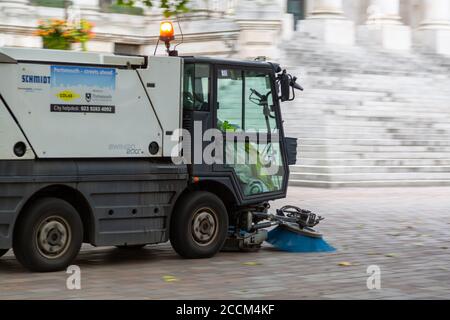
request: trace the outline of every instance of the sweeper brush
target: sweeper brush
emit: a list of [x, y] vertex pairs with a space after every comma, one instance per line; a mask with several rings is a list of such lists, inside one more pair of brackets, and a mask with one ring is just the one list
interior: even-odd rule
[[336, 250], [326, 242], [320, 233], [311, 228], [315, 226], [324, 218], [313, 213], [307, 210], [304, 210], [294, 206], [286, 206], [278, 209], [276, 215], [267, 214], [267, 219], [271, 220], [273, 224], [278, 226], [270, 231], [269, 230], [267, 241], [275, 247], [283, 251], [294, 252], [330, 252]]
[[323, 239], [321, 234], [315, 231], [306, 229], [301, 229], [295, 226], [287, 224], [283, 224], [269, 231], [267, 241], [275, 247], [283, 251], [294, 252], [329, 252], [336, 250]]

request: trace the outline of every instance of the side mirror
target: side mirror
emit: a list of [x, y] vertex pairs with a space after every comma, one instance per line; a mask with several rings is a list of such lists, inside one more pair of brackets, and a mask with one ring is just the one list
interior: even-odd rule
[[279, 76], [280, 82], [280, 88], [281, 94], [280, 98], [282, 102], [291, 100], [290, 99], [290, 97], [291, 85], [290, 87], [291, 80], [289, 76], [286, 72], [285, 69], [282, 74]]
[[286, 70], [283, 70], [281, 74], [278, 75], [277, 80], [279, 82], [280, 90], [280, 97], [279, 97], [282, 102], [289, 101], [291, 101], [295, 99], [295, 92], [293, 91], [298, 90], [303, 91], [303, 89], [300, 85], [296, 83], [297, 78], [293, 77], [289, 74], [287, 74]]

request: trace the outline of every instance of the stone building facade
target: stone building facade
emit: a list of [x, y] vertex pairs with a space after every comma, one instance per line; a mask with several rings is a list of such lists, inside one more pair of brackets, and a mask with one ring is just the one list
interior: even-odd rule
[[[305, 32], [327, 43], [349, 45], [359, 42], [395, 50], [408, 50], [412, 47], [421, 48], [439, 53], [450, 54], [450, 1], [445, 0], [253, 0], [191, 0], [192, 11], [180, 18], [184, 36], [182, 50], [184, 54], [193, 54], [250, 57], [264, 55], [275, 59], [279, 54], [278, 47], [280, 43], [291, 39], [295, 32]], [[162, 16], [160, 10], [144, 8], [132, 14], [113, 13], [106, 8], [114, 1], [108, 0], [73, 0], [72, 14], [84, 17], [96, 23], [96, 38], [89, 45], [89, 50], [97, 51], [152, 54], [157, 40], [158, 26]], [[41, 47], [40, 38], [31, 35], [38, 19], [64, 16], [64, 9], [58, 7], [64, 0], [0, 0], [0, 45], [11, 46]]]
[[[182, 55], [212, 55], [226, 57], [251, 58], [266, 56], [283, 64], [293, 74], [298, 76], [305, 90], [294, 102], [282, 104], [286, 135], [299, 138], [297, 165], [291, 167], [290, 184], [317, 187], [418, 186], [450, 185], [450, 57], [450, 0], [191, 0], [192, 11], [180, 17], [180, 27], [175, 18], [176, 43], [184, 42], [177, 48]], [[74, 0], [69, 16], [74, 19], [81, 17], [94, 22], [96, 38], [88, 43], [88, 50], [97, 51], [152, 55], [155, 49], [162, 14], [158, 9], [139, 8], [125, 14], [122, 9], [114, 8], [111, 0]], [[62, 0], [0, 0], [0, 46], [42, 47], [40, 38], [32, 35], [38, 20], [44, 18], [63, 18], [66, 12], [61, 8], [41, 6], [50, 2], [61, 4]], [[157, 53], [163, 54], [164, 48], [160, 46]]]

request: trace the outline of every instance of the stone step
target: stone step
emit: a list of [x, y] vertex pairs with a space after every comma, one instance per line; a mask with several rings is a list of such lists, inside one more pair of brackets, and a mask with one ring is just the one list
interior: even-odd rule
[[298, 77], [305, 91], [298, 94], [296, 102], [282, 104], [285, 135], [298, 138], [298, 165], [291, 167], [290, 185], [299, 185], [323, 187], [357, 186], [450, 185], [450, 58], [418, 52], [393, 52], [357, 44], [353, 46], [327, 45], [302, 33], [296, 33], [293, 43], [282, 45], [284, 63], [290, 72]]
[[315, 159], [319, 158], [342, 159], [368, 159], [372, 160], [381, 159], [450, 159], [450, 152], [394, 152], [396, 153], [388, 152], [303, 152], [297, 156], [301, 159], [307, 158], [311, 158]]
[[[313, 75], [328, 74], [334, 76], [342, 76], [349, 73], [350, 75], [357, 74], [363, 75], [364, 74], [383, 77], [393, 76], [394, 77], [410, 77], [427, 79], [431, 79], [438, 76], [445, 77], [447, 70], [436, 70], [434, 74], [430, 76], [431, 70], [427, 71], [430, 73], [420, 72], [414, 72], [408, 69], [394, 70], [393, 71], [392, 66], [388, 65], [379, 64], [372, 68], [369, 69], [364, 66], [333, 66], [331, 62], [322, 61], [318, 59], [309, 59], [311, 64], [309, 66], [308, 73]], [[282, 65], [291, 71], [294, 70], [306, 70], [303, 68], [293, 68], [292, 64]], [[305, 58], [301, 58], [300, 60], [305, 60]], [[343, 64], [347, 62], [342, 61]]]
[[284, 128], [286, 135], [294, 136], [300, 139], [302, 138], [345, 139], [397, 139], [401, 140], [404, 137], [409, 137], [409, 140], [449, 140], [450, 134], [450, 129], [430, 128], [395, 128], [369, 127], [352, 127], [338, 126], [331, 128], [324, 125], [316, 126], [302, 125], [300, 122], [299, 127], [294, 127], [291, 125], [286, 125]]
[[282, 105], [282, 111], [285, 112], [287, 111], [298, 112], [313, 110], [323, 110], [332, 111], [336, 110], [359, 111], [369, 111], [373, 110], [378, 111], [386, 111], [393, 114], [396, 111], [406, 111], [424, 113], [425, 110], [434, 113], [444, 113], [448, 112], [448, 97], [443, 104], [437, 104], [432, 101], [426, 104], [427, 108], [428, 109], [424, 110], [424, 106], [423, 102], [418, 103], [397, 101], [376, 101], [372, 100], [356, 101], [352, 102], [348, 101], [339, 102], [331, 98], [325, 98], [324, 96], [312, 98], [311, 99], [306, 96], [302, 96], [291, 102], [284, 102]]
[[292, 186], [315, 187], [320, 188], [332, 188], [351, 187], [355, 188], [360, 187], [360, 188], [373, 187], [427, 187], [446, 186], [450, 186], [450, 180], [392, 180], [362, 181], [364, 180], [356, 181], [323, 181], [319, 180], [315, 181], [305, 180], [293, 180], [289, 180], [289, 185]]
[[449, 123], [448, 114], [448, 110], [431, 110], [427, 113], [425, 110], [419, 111], [411, 110], [412, 108], [405, 107], [401, 109], [389, 108], [379, 108], [375, 109], [366, 107], [362, 108], [350, 105], [348, 106], [319, 106], [308, 103], [301, 106], [293, 106], [290, 108], [283, 108], [282, 111], [284, 120], [295, 119], [293, 120], [311, 119], [323, 121], [324, 117], [336, 117], [337, 120], [341, 120], [347, 118], [354, 120], [361, 120], [381, 118], [382, 119], [386, 118], [400, 122], [416, 121], [442, 123]]
[[352, 117], [328, 116], [328, 115], [321, 118], [315, 116], [295, 117], [284, 117], [286, 127], [292, 125], [298, 126], [304, 124], [313, 125], [316, 121], [319, 124], [324, 122], [332, 124], [336, 127], [356, 128], [361, 127], [367, 128], [382, 129], [380, 130], [390, 129], [407, 130], [405, 129], [413, 130], [418, 129], [430, 131], [433, 130], [441, 132], [443, 130], [450, 131], [450, 122], [439, 122], [426, 119], [421, 119], [416, 121], [413, 119], [406, 119], [402, 120], [379, 117], [368, 117], [365, 119], [356, 119]]
[[[439, 59], [431, 58], [423, 53], [415, 52], [408, 53], [402, 52], [398, 55], [393, 51], [379, 51], [375, 48], [367, 48], [360, 46], [334, 47], [312, 42], [306, 42], [302, 38], [297, 44], [294, 40], [290, 42], [288, 47], [283, 46], [285, 58], [292, 57], [294, 58], [307, 56], [312, 59], [317, 58], [322, 58], [327, 61], [334, 62], [345, 61], [354, 63], [349, 65], [366, 65], [369, 67], [374, 65], [371, 61], [377, 64], [395, 64], [396, 70], [403, 68], [412, 66], [416, 68], [410, 70], [421, 72], [429, 70], [444, 70], [450, 67], [447, 59]], [[311, 60], [306, 60], [309, 65]], [[301, 43], [301, 46], [297, 45]], [[434, 57], [440, 57], [436, 55]]]
[[325, 158], [306, 158], [300, 157], [297, 161], [297, 165], [316, 166], [353, 166], [357, 167], [368, 166], [407, 166], [411, 167], [428, 166], [450, 166], [450, 157], [446, 159], [413, 159], [409, 158], [403, 159], [398, 158], [396, 159], [353, 159], [349, 158], [345, 159], [343, 158], [339, 159]]
[[332, 109], [326, 108], [321, 109], [315, 108], [308, 109], [295, 106], [295, 108], [283, 113], [283, 119], [301, 119], [305, 118], [312, 119], [329, 115], [331, 115], [339, 119], [365, 120], [369, 119], [373, 121], [378, 118], [383, 120], [387, 119], [391, 121], [412, 121], [410, 120], [419, 121], [431, 121], [441, 123], [450, 123], [450, 119], [442, 116], [448, 116], [448, 110], [437, 111], [433, 112], [426, 112], [426, 110], [416, 111], [404, 108], [396, 110], [391, 107], [388, 111], [392, 114], [386, 114], [387, 109], [361, 108]]
[[320, 139], [306, 138], [302, 138], [297, 142], [303, 146], [369, 146], [450, 146], [450, 139], [446, 140], [406, 140], [384, 139]]
[[409, 180], [413, 181], [428, 180], [446, 180], [450, 181], [450, 172], [391, 172], [387, 175], [385, 172], [377, 173], [359, 173], [361, 172], [354, 173], [312, 173], [308, 172], [298, 173], [290, 173], [290, 179], [294, 180], [313, 181], [340, 181], [344, 182], [351, 181], [374, 181]]
[[410, 96], [401, 93], [397, 91], [395, 94], [379, 87], [379, 92], [364, 90], [352, 90], [353, 94], [349, 94], [351, 88], [345, 89], [328, 88], [322, 87], [322, 92], [313, 92], [314, 88], [305, 86], [305, 90], [301, 93], [296, 93], [296, 103], [304, 104], [307, 101], [320, 103], [345, 104], [357, 102], [362, 103], [371, 102], [380, 104], [386, 102], [397, 102], [407, 104], [427, 104], [430, 106], [436, 105], [442, 107], [448, 106], [448, 95], [433, 96], [433, 94], [418, 97]]
[[[443, 94], [450, 91], [446, 86], [450, 81], [450, 77], [442, 75], [430, 75], [426, 77], [410, 77], [398, 76], [390, 77], [386, 76], [357, 73], [338, 75], [334, 74], [330, 75], [323, 72], [319, 73], [320, 70], [309, 67], [297, 68], [289, 69], [289, 72], [293, 73], [297, 73], [298, 80], [310, 84], [321, 84], [325, 86], [335, 85], [339, 86], [348, 87], [365, 88], [366, 86], [372, 89], [380, 87], [389, 89], [396, 88], [416, 89], [420, 86], [431, 86], [426, 92], [413, 92], [413, 96], [427, 95], [428, 93], [436, 91], [439, 94]], [[391, 80], [390, 82], [386, 82], [386, 80]], [[391, 81], [395, 79], [395, 83]], [[435, 82], [439, 79], [439, 83]], [[443, 91], [437, 90], [439, 88]]]
[[346, 131], [329, 131], [323, 132], [315, 128], [308, 128], [306, 127], [299, 132], [299, 129], [285, 128], [285, 136], [293, 137], [297, 138], [299, 142], [303, 143], [304, 139], [323, 139], [328, 140], [335, 139], [339, 140], [346, 139], [378, 139], [380, 140], [389, 139], [401, 141], [404, 140], [421, 140], [425, 139], [434, 140], [449, 140], [449, 134], [427, 134], [419, 133], [415, 134], [391, 133], [364, 133], [358, 134], [358, 130]]
[[304, 69], [308, 66], [308, 70], [316, 70], [322, 68], [328, 68], [332, 70], [352, 70], [356, 74], [372, 79], [385, 76], [385, 72], [392, 72], [394, 77], [405, 77], [406, 73], [413, 79], [405, 79], [406, 82], [413, 82], [415, 78], [421, 78], [428, 79], [437, 77], [445, 80], [449, 78], [447, 73], [450, 69], [449, 65], [438, 65], [430, 66], [430, 64], [419, 70], [412, 70], [412, 66], [401, 61], [401, 65], [394, 65], [397, 64], [386, 60], [380, 61], [375, 61], [378, 59], [372, 59], [369, 64], [368, 62], [360, 63], [352, 61], [354, 59], [360, 59], [364, 60], [368, 58], [350, 57], [348, 59], [341, 57], [329, 59], [329, 57], [322, 55], [299, 55], [297, 60], [301, 61], [300, 65], [296, 65], [291, 56], [286, 57], [286, 61], [285, 64], [290, 66], [294, 69]]
[[408, 173], [412, 172], [425, 173], [450, 173], [450, 166], [325, 166], [303, 165], [295, 165], [290, 167], [291, 176], [295, 179], [295, 175], [300, 173], [321, 174], [366, 174], [375, 173], [379, 174], [394, 173]]
[[285, 128], [285, 136], [297, 138], [300, 142], [304, 139], [349, 139], [391, 139], [399, 141], [408, 140], [420, 140], [424, 139], [435, 140], [446, 140], [450, 139], [450, 134], [432, 134], [434, 135], [426, 134], [399, 134], [395, 133], [389, 134], [358, 133], [355, 129], [353, 132], [327, 132], [319, 131], [315, 129], [308, 130], [307, 128], [300, 132], [297, 129], [294, 131], [289, 128]]
[[[410, 117], [424, 116], [433, 119], [439, 116], [447, 113], [450, 106], [449, 97], [446, 100], [445, 104], [438, 104], [434, 102], [425, 103], [426, 110], [423, 103], [416, 104], [390, 101], [355, 101], [351, 102], [347, 100], [340, 102], [335, 99], [326, 100], [322, 101], [315, 98], [311, 99], [307, 99], [304, 97], [298, 98], [293, 104], [282, 104], [282, 109], [283, 113], [301, 114], [305, 114], [305, 111], [317, 112], [320, 116], [325, 112], [331, 115], [356, 116], [378, 116], [383, 115], [387, 117], [397, 118], [401, 116], [412, 116]], [[441, 119], [445, 121], [449, 119]]]
[[385, 124], [381, 121], [377, 122], [365, 121], [358, 121], [335, 119], [331, 116], [326, 116], [326, 117], [310, 119], [284, 119], [284, 127], [291, 129], [297, 129], [303, 132], [307, 127], [308, 130], [319, 130], [323, 131], [324, 127], [329, 132], [337, 133], [342, 132], [348, 132], [350, 133], [356, 131], [368, 133], [391, 133], [440, 134], [445, 134], [450, 132], [450, 128], [448, 128], [443, 124], [420, 124], [415, 125], [414, 121], [409, 121]]
[[301, 141], [298, 145], [297, 152], [301, 154], [306, 153], [315, 152], [320, 153], [327, 152], [325, 153], [334, 152], [353, 152], [358, 153], [362, 152], [367, 153], [390, 153], [394, 154], [403, 153], [432, 153], [437, 152], [450, 154], [450, 146], [400, 146], [366, 145], [312, 145], [302, 144]]

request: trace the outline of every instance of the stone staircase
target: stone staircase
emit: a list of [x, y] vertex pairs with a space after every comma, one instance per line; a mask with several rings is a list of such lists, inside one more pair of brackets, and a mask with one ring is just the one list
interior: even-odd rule
[[365, 186], [425, 186], [450, 185], [450, 57], [417, 52], [393, 52], [364, 46], [342, 47], [324, 44], [299, 32], [292, 41], [283, 45], [281, 61], [293, 75], [297, 75], [305, 89], [304, 93], [297, 93], [296, 101], [282, 104], [286, 135], [299, 138], [297, 165], [291, 167], [290, 185], [324, 187]]

